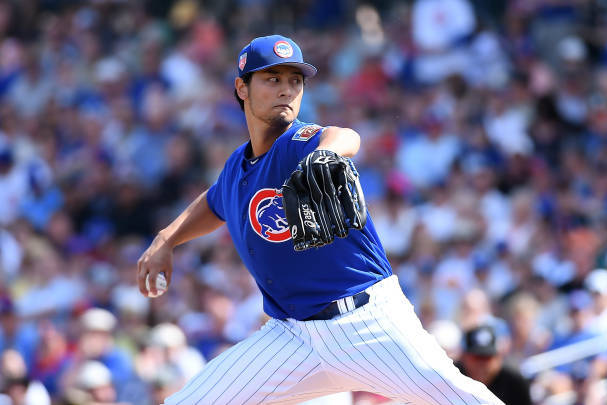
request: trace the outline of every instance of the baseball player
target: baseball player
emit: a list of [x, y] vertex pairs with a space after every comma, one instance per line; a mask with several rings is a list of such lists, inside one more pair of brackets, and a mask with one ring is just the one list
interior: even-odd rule
[[[142, 294], [156, 295], [155, 278], [163, 271], [170, 285], [173, 248], [226, 224], [239, 254], [263, 294], [265, 311], [271, 318], [260, 330], [215, 358], [180, 390], [164, 400], [166, 405], [211, 404], [290, 404], [341, 391], [370, 391], [399, 401], [423, 405], [503, 404], [484, 385], [462, 375], [432, 337], [422, 327], [411, 305], [402, 293], [371, 220], [367, 215], [361, 193], [351, 180], [357, 178], [355, 168], [347, 158], [356, 155], [360, 142], [358, 134], [351, 129], [305, 123], [297, 120], [305, 80], [316, 74], [316, 68], [304, 61], [299, 46], [290, 39], [279, 35], [255, 38], [242, 49], [237, 60], [238, 76], [235, 80], [235, 94], [245, 114], [250, 140], [232, 153], [215, 183], [157, 236], [138, 262], [138, 283]], [[149, 292], [146, 286], [146, 276], [150, 279]]]

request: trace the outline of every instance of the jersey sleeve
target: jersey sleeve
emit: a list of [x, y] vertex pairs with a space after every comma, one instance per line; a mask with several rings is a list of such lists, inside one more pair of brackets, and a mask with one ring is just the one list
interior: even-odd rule
[[225, 221], [225, 218], [222, 187], [224, 175], [224, 171], [222, 171], [219, 177], [215, 183], [208, 189], [206, 197], [208, 205], [211, 210], [217, 217], [223, 221]]
[[291, 144], [295, 151], [296, 161], [298, 162], [318, 147], [321, 135], [326, 128], [316, 125], [306, 125], [298, 130], [291, 139]]

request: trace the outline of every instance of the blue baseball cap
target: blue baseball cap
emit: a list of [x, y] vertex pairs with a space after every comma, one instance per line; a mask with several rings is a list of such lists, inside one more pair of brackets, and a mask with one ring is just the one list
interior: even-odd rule
[[464, 351], [467, 353], [483, 356], [493, 356], [497, 354], [496, 333], [493, 327], [489, 325], [481, 325], [465, 332], [464, 339]]
[[285, 65], [294, 66], [300, 69], [305, 77], [312, 77], [317, 74], [317, 69], [312, 65], [303, 61], [303, 56], [301, 50], [297, 44], [289, 38], [279, 35], [270, 35], [272, 36], [258, 37], [253, 40], [243, 48], [239, 54], [238, 61], [238, 73], [239, 77], [251, 72], [262, 70], [272, 66], [281, 65]]

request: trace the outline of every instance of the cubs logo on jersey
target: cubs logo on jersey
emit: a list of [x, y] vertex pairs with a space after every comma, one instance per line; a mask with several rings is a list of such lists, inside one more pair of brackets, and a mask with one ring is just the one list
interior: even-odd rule
[[258, 235], [269, 242], [279, 243], [289, 240], [291, 237], [283, 206], [282, 194], [279, 190], [272, 188], [265, 188], [257, 191], [250, 201], [248, 213], [251, 226]]
[[275, 43], [274, 47], [274, 51], [276, 55], [282, 58], [288, 58], [292, 56], [293, 54], [293, 49], [290, 43], [286, 42], [287, 41], [280, 40]]
[[293, 140], [301, 141], [305, 142], [312, 138], [315, 134], [319, 132], [323, 127], [316, 125], [306, 125], [308, 126], [304, 126], [297, 131], [292, 137]]

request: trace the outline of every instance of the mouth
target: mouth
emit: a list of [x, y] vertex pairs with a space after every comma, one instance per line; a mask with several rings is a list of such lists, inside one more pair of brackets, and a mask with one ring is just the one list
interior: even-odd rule
[[275, 105], [274, 108], [288, 109], [291, 110], [293, 109], [287, 104], [278, 104], [280, 105]]

